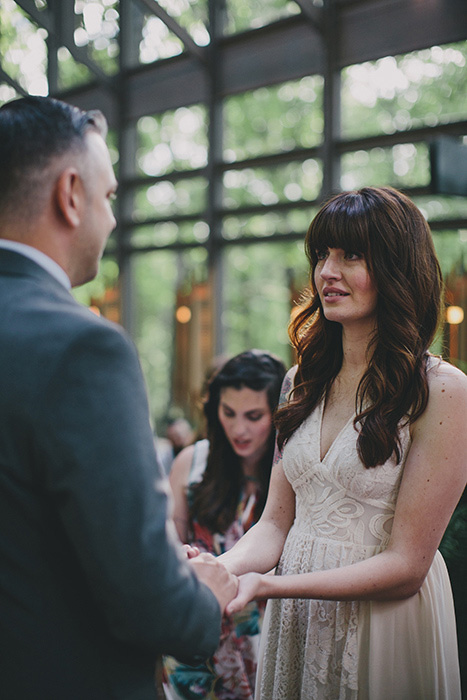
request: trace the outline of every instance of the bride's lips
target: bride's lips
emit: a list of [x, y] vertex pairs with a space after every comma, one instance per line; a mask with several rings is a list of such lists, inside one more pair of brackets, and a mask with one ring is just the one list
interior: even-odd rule
[[348, 293], [338, 288], [334, 287], [324, 287], [322, 293], [323, 297], [326, 301], [330, 301], [348, 296]]

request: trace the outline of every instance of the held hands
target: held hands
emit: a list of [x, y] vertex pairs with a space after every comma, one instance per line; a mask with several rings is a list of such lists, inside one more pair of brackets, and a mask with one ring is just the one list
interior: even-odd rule
[[203, 580], [211, 589], [218, 599], [221, 606], [222, 611], [228, 614], [232, 614], [241, 610], [251, 601], [262, 596], [258, 596], [261, 579], [261, 574], [255, 573], [248, 573], [238, 577], [228, 573], [227, 569], [210, 554], [201, 554], [199, 548], [185, 544], [183, 547], [184, 552], [191, 561], [199, 578], [203, 581], [197, 562], [204, 557], [203, 561], [208, 562], [214, 560], [215, 563], [223, 569], [224, 573], [228, 575], [229, 579], [228, 583], [231, 585], [231, 579], [234, 579], [235, 585], [235, 589], [230, 598], [227, 591], [222, 592], [226, 595], [221, 599], [227, 598], [225, 605], [220, 599], [218, 595], [209, 582]]
[[209, 587], [217, 599], [223, 614], [228, 603], [236, 597], [238, 585], [238, 578], [229, 572], [213, 555], [206, 553], [199, 553], [198, 549], [185, 545], [184, 549], [196, 574], [201, 581]]
[[227, 604], [226, 611], [227, 614], [232, 614], [241, 610], [251, 601], [261, 597], [259, 595], [259, 589], [262, 577], [262, 575], [257, 573], [247, 573], [238, 578], [239, 583], [236, 597]]

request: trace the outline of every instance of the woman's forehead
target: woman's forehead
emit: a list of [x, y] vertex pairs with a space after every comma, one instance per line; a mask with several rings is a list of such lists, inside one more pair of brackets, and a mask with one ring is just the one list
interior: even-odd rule
[[338, 212], [335, 212], [326, 217], [319, 217], [310, 228], [310, 242], [313, 248], [325, 248], [323, 247], [335, 248], [350, 249], [365, 253], [369, 246], [369, 241], [370, 233], [367, 222], [360, 216], [345, 216]]

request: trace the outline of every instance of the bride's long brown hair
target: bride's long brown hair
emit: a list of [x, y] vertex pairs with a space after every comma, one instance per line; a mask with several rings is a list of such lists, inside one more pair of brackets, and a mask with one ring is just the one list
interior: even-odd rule
[[427, 355], [439, 325], [441, 312], [442, 276], [428, 224], [419, 210], [405, 195], [389, 187], [376, 188], [368, 187], [354, 192], [346, 192], [336, 195], [323, 206], [309, 227], [305, 241], [305, 251], [310, 264], [310, 292], [301, 309], [290, 324], [289, 335], [297, 352], [298, 367], [289, 401], [277, 411], [275, 421], [278, 432], [278, 444], [281, 448], [310, 413], [332, 384], [342, 366], [342, 326], [338, 323], [329, 321], [325, 318], [313, 279], [318, 252], [330, 247], [363, 254], [378, 294], [376, 331], [370, 341], [368, 367], [360, 382], [356, 397], [356, 416], [353, 423], [360, 430], [357, 444], [360, 457], [367, 468], [385, 463], [393, 454], [400, 460], [400, 449], [397, 433], [398, 425], [402, 418], [411, 423], [425, 411], [429, 392], [426, 371]]

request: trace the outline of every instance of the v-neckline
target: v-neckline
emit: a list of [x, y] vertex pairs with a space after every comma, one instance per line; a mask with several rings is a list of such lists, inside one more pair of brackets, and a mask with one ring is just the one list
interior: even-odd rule
[[321, 400], [319, 410], [319, 418], [318, 441], [318, 455], [319, 461], [322, 465], [330, 453], [343, 432], [347, 429], [348, 425], [354, 420], [355, 416], [355, 412], [353, 413], [342, 427], [333, 440], [326, 451], [322, 457], [322, 450], [321, 446], [322, 442], [322, 429], [324, 413], [326, 398], [326, 394], [324, 394]]

